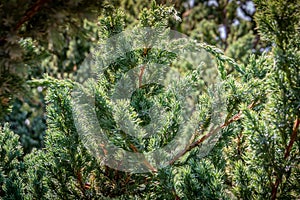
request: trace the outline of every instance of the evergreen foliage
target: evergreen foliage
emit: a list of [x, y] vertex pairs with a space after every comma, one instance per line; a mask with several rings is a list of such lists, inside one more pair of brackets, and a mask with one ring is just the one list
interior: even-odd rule
[[[5, 53], [8, 62], [16, 63], [19, 58], [13, 56], [14, 50], [2, 50], [13, 44], [16, 49], [25, 48], [25, 60], [19, 60], [20, 64], [35, 66], [36, 62], [28, 64], [33, 61], [43, 61], [41, 71], [30, 70], [28, 84], [33, 88], [40, 88], [33, 92], [42, 103], [46, 92], [47, 130], [45, 130], [42, 114], [37, 115], [33, 108], [44, 109], [43, 104], [33, 103], [25, 98], [20, 102], [16, 102], [11, 114], [4, 117], [12, 123], [3, 125], [0, 130], [0, 198], [7, 199], [300, 199], [300, 139], [299, 134], [300, 118], [300, 67], [300, 41], [299, 36], [300, 10], [298, 1], [263, 1], [255, 0], [255, 15], [244, 7], [251, 1], [217, 1], [217, 5], [209, 1], [196, 1], [193, 7], [179, 7], [187, 1], [178, 1], [175, 7], [159, 5], [153, 2], [139, 12], [137, 8], [144, 7], [142, 1], [133, 7], [134, 1], [102, 2], [106, 9], [100, 16], [97, 23], [81, 20], [73, 22], [78, 25], [85, 24], [86, 36], [73, 36], [71, 25], [65, 22], [59, 13], [74, 13], [67, 10], [72, 8], [81, 12], [90, 12], [90, 7], [99, 6], [93, 3], [81, 10], [81, 1], [53, 3], [41, 1], [26, 5], [32, 8], [44, 2], [45, 11], [31, 17], [19, 31], [32, 37], [11, 42], [6, 37], [9, 32], [7, 16], [3, 17], [7, 22], [1, 32], [1, 53]], [[193, 92], [199, 105], [197, 109], [197, 127], [184, 133], [181, 139], [189, 138], [186, 148], [178, 152], [174, 151], [175, 155], [165, 167], [159, 168], [146, 160], [139, 165], [130, 165], [130, 159], [123, 163], [121, 152], [115, 152], [113, 167], [103, 164], [111, 147], [96, 137], [88, 138], [84, 131], [99, 123], [101, 130], [114, 145], [132, 153], [145, 153], [157, 150], [172, 142], [179, 132], [180, 124], [187, 125], [180, 116], [184, 110], [183, 94], [177, 91]], [[155, 68], [157, 64], [170, 66], [171, 70], [178, 71], [183, 78], [176, 83], [177, 90], [165, 89], [159, 84], [141, 84], [144, 70], [159, 73]], [[85, 63], [79, 65], [90, 51], [95, 52], [91, 60], [104, 68], [96, 75], [97, 81], [85, 80], [91, 71], [84, 71]], [[183, 30], [200, 42], [180, 38], [164, 43], [164, 39], [170, 34], [170, 26]], [[56, 21], [64, 26], [37, 23], [47, 15], [43, 12], [49, 12], [63, 21]], [[219, 91], [220, 101], [204, 87], [222, 80], [223, 89]], [[5, 69], [8, 75], [0, 79], [3, 87], [16, 80], [25, 81]], [[181, 61], [173, 49], [195, 52], [187, 59], [194, 62]], [[120, 100], [124, 91], [129, 92], [136, 82], [140, 86], [131, 96], [128, 102]], [[144, 27], [156, 28], [158, 34], [138, 38]], [[12, 97], [11, 91], [18, 91], [22, 88], [10, 88], [1, 93], [9, 96], [1, 97], [2, 105], [10, 105], [5, 99]], [[155, 132], [145, 138], [141, 130], [154, 121]], [[214, 121], [216, 107], [221, 107], [220, 102], [225, 107], [224, 117]], [[128, 52], [126, 48], [136, 37], [143, 46]], [[32, 27], [38, 27], [42, 30], [53, 27], [45, 33], [49, 41], [35, 34]], [[114, 44], [110, 39], [129, 27], [131, 33], [112, 41], [123, 42]], [[239, 7], [249, 18], [249, 22], [232, 13]], [[18, 123], [32, 117], [33, 126], [22, 127]], [[162, 112], [151, 113], [159, 120], [149, 117], [152, 107], [161, 106]], [[154, 35], [158, 45], [168, 48], [149, 48]], [[221, 38], [218, 25], [224, 26], [226, 38]], [[128, 171], [117, 170], [115, 166], [122, 168], [124, 163], [132, 168]], [[26, 103], [34, 110], [18, 112]], [[28, 141], [44, 134], [44, 140]], [[178, 13], [183, 13], [182, 24], [179, 23]], [[83, 101], [92, 97], [93, 105]], [[144, 169], [143, 173], [131, 173], [137, 169]], [[107, 50], [116, 52], [104, 57]], [[206, 59], [202, 59], [203, 52], [210, 55]], [[10, 127], [20, 135], [21, 139], [11, 131]], [[103, 45], [105, 51], [94, 48]], [[74, 94], [81, 98], [74, 102]], [[49, 43], [54, 46], [43, 50]], [[115, 10], [114, 5], [125, 9]], [[33, 146], [44, 148], [31, 150]], [[42, 72], [49, 73], [41, 78]], [[80, 107], [73, 106], [80, 101]], [[165, 155], [161, 154], [158, 158], [163, 159]], [[67, 19], [80, 19], [74, 16]], [[237, 19], [240, 25], [234, 25]], [[61, 42], [68, 38], [68, 43]], [[20, 140], [25, 148], [20, 147]], [[4, 6], [15, 6], [11, 3]], [[29, 56], [37, 56], [34, 60]], [[217, 74], [221, 80], [216, 80]]]
[[23, 182], [20, 176], [21, 173], [24, 172], [24, 166], [21, 161], [23, 152], [18, 140], [18, 136], [13, 133], [9, 128], [8, 124], [6, 124], [0, 128], [0, 141], [1, 145], [0, 150], [0, 178], [0, 195], [1, 199], [21, 199], [23, 198], [22, 194]]

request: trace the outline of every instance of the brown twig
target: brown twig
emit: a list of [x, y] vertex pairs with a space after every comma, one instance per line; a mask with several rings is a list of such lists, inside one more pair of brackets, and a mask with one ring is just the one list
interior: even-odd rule
[[105, 156], [108, 154], [107, 148], [106, 150], [104, 143], [103, 145], [102, 143], [100, 144], [99, 145], [103, 151]]
[[[140, 73], [138, 77], [139, 81], [139, 88], [143, 87], [142, 86], [142, 79], [145, 69], [145, 65], [143, 65], [140, 70]], [[148, 53], [151, 49], [150, 47], [145, 47], [143, 48], [143, 52], [142, 56], [145, 57], [146, 57]]]
[[297, 131], [299, 127], [300, 122], [299, 118], [297, 118], [294, 123], [293, 130], [290, 141], [286, 149], [284, 158], [287, 159], [289, 156], [293, 145], [296, 139], [297, 135]]
[[86, 196], [86, 189], [88, 189], [86, 186], [86, 185], [83, 180], [81, 169], [81, 170], [76, 171], [76, 175], [77, 181], [79, 185], [76, 185], [77, 188], [81, 191], [84, 196]]
[[243, 127], [237, 137], [237, 153], [239, 158], [243, 161], [244, 161], [242, 157], [242, 145], [243, 131]]
[[194, 10], [190, 9], [186, 11], [182, 14], [183, 19], [184, 18], [188, 16], [192, 13], [192, 11]]
[[[152, 171], [150, 172], [157, 172], [157, 169], [151, 165], [145, 157], [144, 158], [143, 162], [146, 167], [150, 170]], [[130, 144], [130, 148], [136, 153], [138, 153], [138, 149], [132, 144]]]
[[140, 73], [138, 79], [139, 77], [139, 88], [143, 87], [142, 86], [142, 78], [144, 73], [145, 67], [144, 65], [143, 65], [140, 70]]
[[[199, 139], [192, 143], [174, 157], [169, 163], [170, 165], [174, 164], [177, 160], [188, 152], [192, 150], [194, 148], [198, 146], [203, 143], [206, 139], [210, 137], [221, 130], [222, 129], [226, 127], [230, 124], [240, 119], [242, 115], [242, 111], [241, 111], [235, 115], [227, 121], [221, 125], [218, 126]], [[254, 107], [255, 103], [253, 102], [247, 107], [250, 109], [251, 109]]]
[[172, 190], [172, 191], [175, 198], [175, 200], [180, 200], [180, 198], [177, 194], [175, 189]]
[[[287, 160], [289, 156], [292, 149], [294, 143], [297, 137], [297, 133], [299, 126], [300, 122], [300, 118], [299, 120], [298, 116], [294, 123], [293, 128], [293, 130], [291, 136], [290, 141], [288, 145], [285, 150], [284, 159]], [[277, 175], [276, 180], [273, 186], [272, 191], [271, 199], [274, 200], [276, 199], [278, 189], [279, 185], [280, 184], [282, 180], [282, 176], [278, 177]]]

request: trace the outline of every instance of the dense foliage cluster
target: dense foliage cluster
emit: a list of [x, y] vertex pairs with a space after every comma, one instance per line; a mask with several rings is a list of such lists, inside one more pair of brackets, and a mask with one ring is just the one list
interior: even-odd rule
[[[300, 193], [300, 87], [300, 14], [300, 5], [299, 1], [200, 1], [150, 2], [129, 0], [119, 1], [54, 1], [40, 0], [23, 2], [21, 6], [17, 1], [0, 2], [1, 19], [0, 42], [0, 106], [1, 111], [0, 144], [0, 199], [300, 199]], [[179, 142], [187, 142], [183, 149], [171, 151], [172, 155], [166, 166], [154, 165], [168, 156], [160, 152], [154, 160], [145, 158], [139, 165], [131, 163], [130, 157], [125, 157], [119, 149], [136, 154], [153, 152], [175, 142], [177, 134], [181, 134]], [[188, 93], [195, 102], [195, 126], [191, 129], [183, 115], [189, 102], [184, 98]], [[171, 87], [165, 88], [160, 84], [148, 83], [147, 79], [166, 72], [156, 66], [168, 66], [170, 75], [161, 81], [170, 83]], [[180, 38], [178, 34], [171, 40], [167, 40], [172, 29], [185, 33], [190, 38]], [[111, 143], [107, 144], [97, 137], [99, 129]], [[122, 100], [122, 96], [136, 87], [128, 101]], [[219, 95], [213, 95], [210, 86], [217, 83], [219, 87], [213, 91]], [[110, 156], [111, 144], [120, 148]], [[92, 133], [95, 124], [99, 124], [98, 132]], [[114, 163], [103, 165], [107, 159], [113, 159]], [[181, 76], [173, 86], [172, 78]], [[155, 130], [146, 136], [144, 130]], [[215, 111], [224, 107], [221, 114]], [[132, 44], [137, 47], [127, 51]]]

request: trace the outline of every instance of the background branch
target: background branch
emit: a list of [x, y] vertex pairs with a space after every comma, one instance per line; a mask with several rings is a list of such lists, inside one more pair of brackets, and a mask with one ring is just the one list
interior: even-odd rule
[[28, 21], [40, 10], [42, 6], [48, 2], [50, 0], [37, 0], [36, 3], [35, 3], [27, 10], [25, 14], [20, 20], [17, 24], [15, 28], [15, 31], [17, 31], [24, 23]]

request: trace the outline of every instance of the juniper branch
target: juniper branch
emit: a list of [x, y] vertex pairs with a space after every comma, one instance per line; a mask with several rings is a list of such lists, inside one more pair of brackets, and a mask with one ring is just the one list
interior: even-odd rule
[[[222, 129], [226, 127], [230, 124], [234, 122], [239, 120], [242, 116], [242, 111], [238, 111], [240, 112], [238, 113], [231, 118], [229, 120], [218, 126], [199, 139], [192, 143], [174, 157], [169, 163], [171, 165], [173, 164], [180, 158], [188, 152], [190, 151], [201, 144], [208, 138], [220, 131]], [[250, 109], [251, 109], [255, 106], [255, 102], [253, 102], [247, 107]]]
[[[297, 132], [299, 127], [300, 121], [298, 117], [297, 118], [294, 123], [293, 128], [293, 130], [291, 136], [290, 141], [288, 145], [285, 150], [284, 159], [287, 160], [290, 154], [292, 148], [297, 136]], [[274, 200], [276, 199], [276, 197], [279, 185], [282, 181], [282, 176], [277, 176], [274, 185], [273, 183], [272, 194], [271, 199]]]

